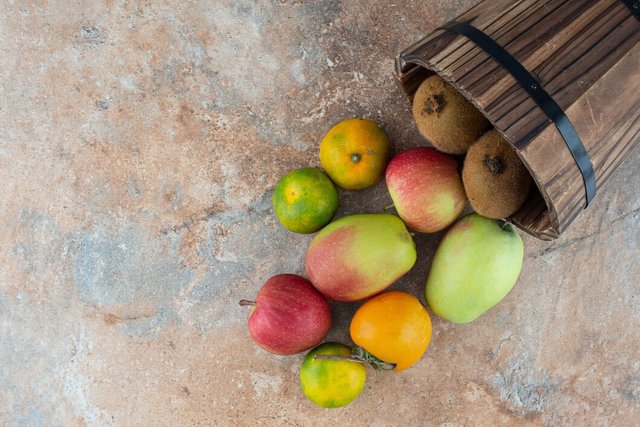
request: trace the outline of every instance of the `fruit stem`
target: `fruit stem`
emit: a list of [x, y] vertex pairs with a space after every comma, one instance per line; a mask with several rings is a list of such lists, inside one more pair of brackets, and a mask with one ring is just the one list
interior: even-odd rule
[[245, 300], [247, 299], [242, 299], [239, 301], [239, 305], [242, 306], [256, 306], [256, 302], [255, 301]]
[[384, 211], [387, 211], [395, 207], [394, 203], [392, 203], [383, 207]]
[[499, 225], [502, 230], [507, 230], [507, 227], [511, 226], [511, 222], [507, 220], [499, 220]]
[[338, 355], [334, 355], [318, 354], [313, 357], [313, 360], [319, 359], [324, 360], [328, 360], [347, 361], [359, 363], [367, 363], [376, 370], [389, 371], [395, 370], [396, 364], [385, 362], [379, 359], [360, 347], [354, 347], [352, 351], [352, 356], [350, 357]]
[[321, 359], [322, 360], [329, 360], [348, 361], [360, 363], [364, 363], [365, 361], [361, 359], [353, 357], [349, 357], [337, 355], [318, 354], [313, 357], [313, 360]]
[[360, 359], [367, 362], [376, 370], [389, 371], [394, 371], [396, 364], [383, 361], [365, 350], [361, 347], [357, 346], [352, 348], [352, 356], [357, 359]]

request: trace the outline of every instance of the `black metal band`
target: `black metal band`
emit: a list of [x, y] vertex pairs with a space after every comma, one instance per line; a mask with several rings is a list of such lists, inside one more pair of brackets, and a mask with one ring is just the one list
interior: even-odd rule
[[441, 29], [464, 35], [485, 51], [506, 70], [510, 73], [555, 125], [567, 145], [582, 175], [585, 189], [586, 199], [585, 207], [589, 205], [596, 193], [596, 184], [594, 170], [589, 156], [571, 122], [562, 109], [544, 89], [535, 77], [516, 59], [510, 53], [482, 31], [467, 23], [461, 22], [451, 22], [440, 28]]
[[640, 0], [621, 0], [621, 2], [625, 4], [630, 10], [633, 15], [640, 21]]

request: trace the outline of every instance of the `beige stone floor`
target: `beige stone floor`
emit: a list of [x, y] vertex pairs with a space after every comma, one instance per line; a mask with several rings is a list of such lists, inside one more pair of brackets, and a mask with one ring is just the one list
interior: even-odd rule
[[[371, 372], [362, 397], [344, 409], [317, 409], [300, 394], [297, 373], [303, 356], [275, 357], [254, 346], [246, 329], [247, 312], [236, 301], [253, 296], [266, 277], [279, 272], [302, 273], [305, 248], [311, 237], [293, 234], [280, 227], [271, 211], [271, 192], [279, 177], [292, 168], [318, 164], [318, 141], [334, 122], [351, 116], [370, 117], [383, 125], [398, 150], [427, 143], [418, 136], [393, 71], [393, 57], [403, 48], [472, 5], [474, 0], [373, 2], [361, 0], [325, 1], [131, 1], [77, 2], [55, 1], [4, 1], [0, 9], [0, 425], [426, 425], [637, 425], [640, 414], [640, 189], [640, 148], [634, 151], [595, 200], [560, 239], [548, 244], [525, 235], [525, 263], [517, 286], [499, 306], [468, 326], [455, 326], [434, 317], [434, 338], [425, 356], [414, 368], [395, 375]], [[408, 290], [421, 297], [427, 269], [440, 235], [416, 235], [420, 255], [415, 268], [393, 288]], [[383, 183], [363, 192], [342, 192], [340, 214], [379, 211], [390, 200]], [[332, 304], [336, 324], [327, 339], [349, 342], [347, 326], [356, 305]]]

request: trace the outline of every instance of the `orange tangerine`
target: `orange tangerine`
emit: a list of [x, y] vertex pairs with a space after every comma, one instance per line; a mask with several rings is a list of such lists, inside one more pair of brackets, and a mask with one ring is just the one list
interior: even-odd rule
[[388, 137], [378, 124], [368, 119], [352, 118], [336, 124], [325, 136], [320, 145], [320, 158], [323, 168], [334, 182], [342, 188], [351, 190], [368, 188], [374, 185], [382, 176], [390, 157], [391, 149]]

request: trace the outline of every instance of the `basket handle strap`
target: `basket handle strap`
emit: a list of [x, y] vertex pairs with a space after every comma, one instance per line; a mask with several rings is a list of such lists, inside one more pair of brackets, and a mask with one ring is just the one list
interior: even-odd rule
[[582, 175], [585, 189], [586, 199], [585, 208], [589, 205], [596, 193], [596, 183], [594, 170], [590, 158], [573, 125], [562, 109], [544, 89], [540, 83], [517, 59], [485, 33], [468, 23], [453, 21], [439, 28], [440, 29], [464, 35], [487, 53], [515, 78], [519, 85], [523, 88], [555, 125], [564, 140], [576, 163]]

